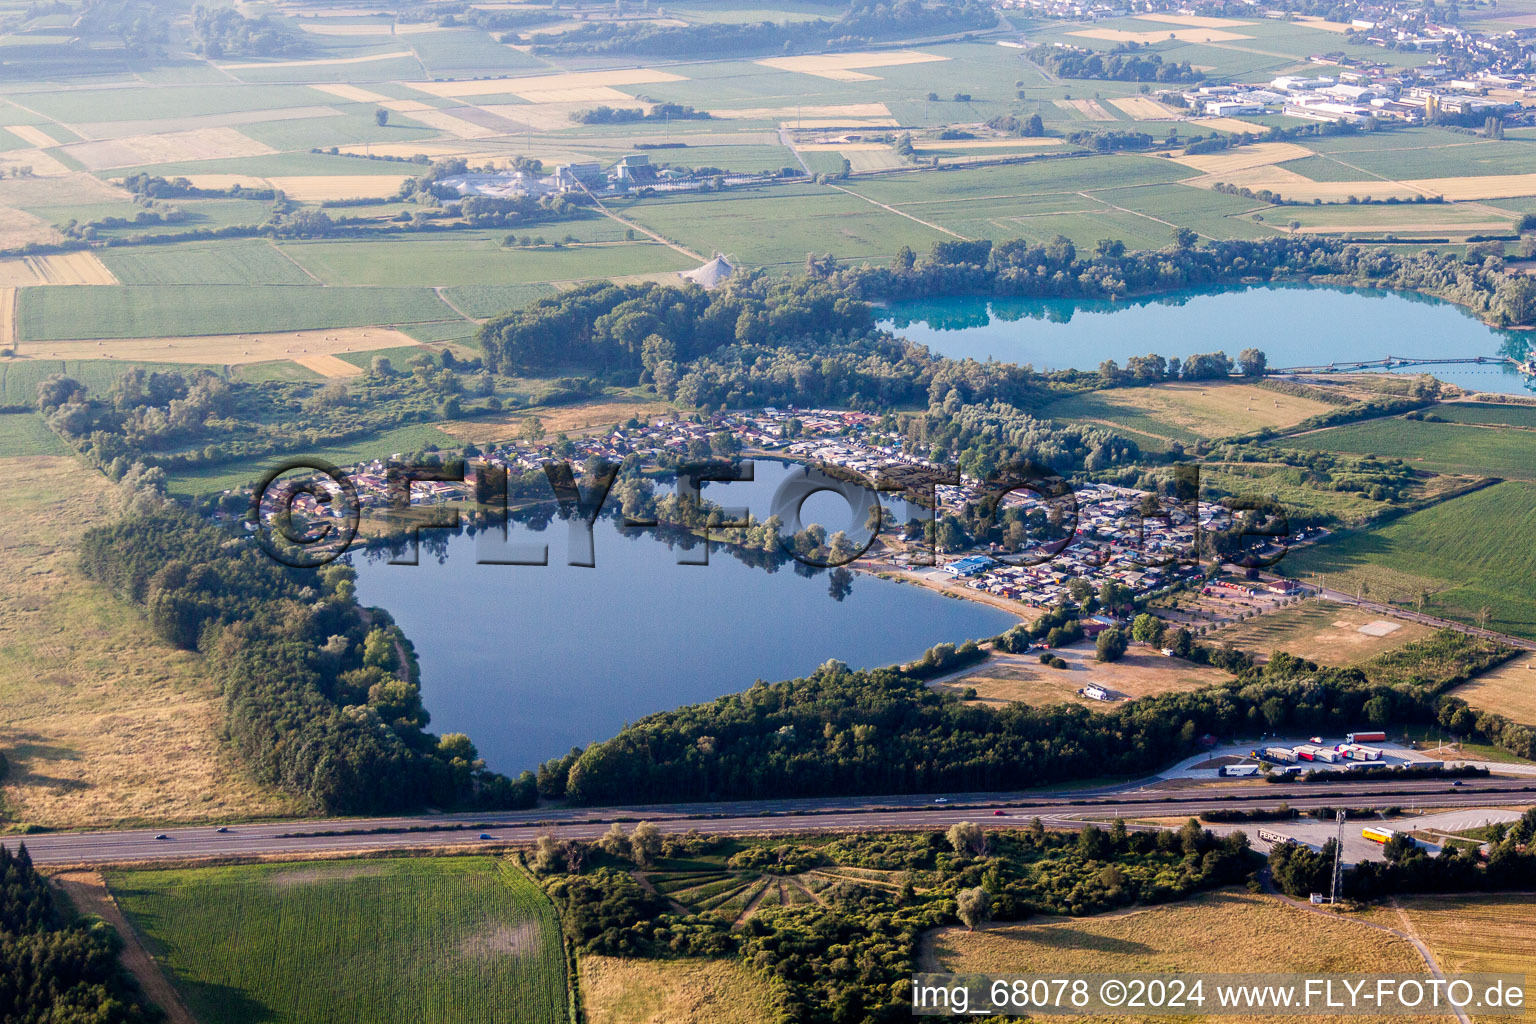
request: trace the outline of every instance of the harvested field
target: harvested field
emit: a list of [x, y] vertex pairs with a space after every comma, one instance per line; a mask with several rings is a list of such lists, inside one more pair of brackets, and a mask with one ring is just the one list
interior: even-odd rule
[[1227, 117], [1213, 117], [1192, 120], [1190, 124], [1205, 129], [1212, 129], [1235, 134], [1262, 134], [1268, 130], [1268, 126], [1242, 121], [1238, 119]]
[[325, 377], [342, 377], [360, 375], [364, 369], [330, 354], [313, 354], [294, 357], [292, 361]]
[[1280, 166], [1262, 166], [1186, 179], [1181, 184], [1194, 187], [1209, 188], [1220, 182], [1249, 188], [1255, 191], [1270, 189], [1288, 199], [1309, 201], [1315, 198], [1327, 202], [1342, 202], [1353, 196], [1413, 198], [1425, 194], [1422, 190], [1412, 187], [1412, 183], [1398, 183], [1383, 181], [1317, 182]]
[[675, 407], [653, 402], [639, 402], [622, 399], [613, 399], [531, 410], [528, 414], [493, 418], [482, 417], [471, 420], [450, 421], [438, 424], [439, 429], [463, 441], [478, 444], [503, 441], [520, 436], [528, 419], [536, 417], [548, 432], [578, 435], [604, 430], [631, 417], [643, 420], [658, 416], [675, 415]]
[[609, 86], [584, 86], [559, 89], [526, 90], [517, 88], [513, 93], [533, 104], [564, 102], [612, 103], [637, 103], [635, 96], [620, 91]]
[[107, 140], [78, 143], [63, 147], [63, 151], [90, 170], [96, 170], [152, 164], [267, 155], [276, 152], [271, 147], [250, 138], [233, 127], [214, 127], [158, 134], [131, 136]]
[[1174, 108], [1147, 97], [1131, 97], [1129, 98], [1111, 98], [1109, 102], [1136, 120], [1164, 120], [1180, 116], [1180, 112]]
[[1078, 112], [1090, 120], [1113, 121], [1118, 119], [1095, 100], [1086, 100], [1078, 99], [1074, 100], [1058, 99], [1053, 101], [1056, 106], [1064, 110]]
[[[1312, 156], [1312, 151], [1302, 146], [1291, 143], [1271, 143], [1265, 142], [1209, 154], [1191, 156], [1181, 155], [1173, 157], [1175, 161], [1205, 174], [1220, 175], [1235, 171], [1258, 167], [1267, 167], [1287, 161]], [[1356, 190], [1370, 186], [1356, 182], [1351, 184]]]
[[756, 61], [757, 64], [779, 70], [806, 74], [838, 81], [862, 81], [879, 80], [879, 76], [860, 73], [860, 69], [890, 67], [943, 61], [949, 58], [917, 51], [908, 50], [877, 53], [844, 53], [770, 58]]
[[591, 1024], [757, 1024], [774, 1016], [772, 994], [766, 979], [736, 960], [633, 960], [599, 956], [582, 956], [579, 962], [580, 988], [586, 1019]]
[[[1379, 614], [1322, 600], [1309, 600], [1299, 604], [1218, 629], [1209, 638], [1216, 644], [1229, 643], [1263, 660], [1278, 650], [1327, 666], [1344, 667], [1361, 663], [1386, 652], [1434, 635], [1436, 629], [1404, 620], [1383, 620]], [[1395, 629], [1383, 630], [1373, 624], [1384, 621]]]
[[[1240, 972], [1260, 969], [1277, 972], [1363, 972], [1426, 976], [1427, 968], [1417, 951], [1405, 940], [1344, 918], [1331, 918], [1263, 896], [1224, 890], [1170, 905], [1078, 919], [1038, 919], [1038, 923], [990, 926], [971, 933], [959, 928], [939, 929], [925, 934], [919, 956], [919, 970], [967, 973], [1094, 972]], [[1294, 1018], [1246, 1016], [1241, 1018], [1202, 1017], [1266, 1023]], [[1359, 1017], [1309, 1017], [1318, 1023], [1357, 1021]], [[1306, 942], [1275, 942], [1275, 936], [1306, 935]], [[1094, 1018], [1101, 1021], [1149, 1020], [1139, 1017]], [[1423, 1018], [1386, 1018], [1373, 1015], [1372, 1020], [1415, 1021]], [[1262, 969], [1254, 965], [1255, 950], [1263, 950]]]
[[1217, 29], [1201, 28], [1176, 28], [1165, 31], [1134, 32], [1116, 29], [1101, 28], [1069, 32], [1072, 36], [1117, 42], [1131, 42], [1141, 44], [1152, 44], [1174, 39], [1182, 42], [1195, 43], [1220, 42], [1252, 39], [1252, 36]]
[[403, 58], [410, 59], [415, 56], [409, 49], [385, 53], [346, 58], [327, 58], [304, 60], [257, 62], [215, 65], [221, 70], [228, 71], [250, 69], [319, 67], [324, 66], [351, 65]]
[[465, 140], [483, 139], [506, 133], [494, 130], [442, 111], [428, 108], [404, 112], [403, 116], [435, 129]]
[[54, 227], [42, 219], [21, 210], [0, 207], [0, 248], [18, 248], [31, 244], [46, 244], [59, 241], [62, 237]]
[[607, 71], [575, 72], [562, 74], [468, 81], [434, 82], [409, 82], [404, 84], [418, 91], [445, 98], [514, 94], [529, 91], [535, 92], [603, 86], [617, 86], [651, 84], [687, 80], [682, 76], [663, 71], [637, 68]]
[[393, 98], [354, 85], [346, 84], [314, 84], [309, 87], [342, 99], [354, 102], [375, 103], [385, 103]]
[[25, 257], [21, 258], [35, 276], [35, 283], [45, 285], [119, 285], [118, 280], [94, 253], [82, 251], [67, 253]]
[[[208, 336], [32, 342], [20, 353], [25, 356], [71, 359], [112, 359], [220, 365], [238, 365], [284, 359], [299, 361], [305, 356], [334, 357], [336, 353], [413, 346], [420, 343], [398, 330], [387, 327], [367, 327], [275, 333], [252, 333]], [[350, 373], [357, 370], [347, 363]]]
[[893, 116], [884, 103], [857, 103], [859, 104], [768, 107], [709, 109], [714, 118], [730, 119], [783, 120], [798, 124], [797, 118], [803, 118], [804, 127], [839, 127], [851, 124], [840, 117], [889, 119]]
[[31, 146], [43, 149], [49, 148], [59, 145], [59, 141], [35, 126], [25, 125], [9, 125], [5, 129]]
[[[857, 128], [897, 127], [900, 123], [895, 117], [879, 118], [839, 118], [835, 117], [821, 118], [805, 118], [781, 122], [784, 127], [800, 129]], [[719, 117], [728, 115], [715, 114]]]
[[0, 169], [7, 177], [28, 176], [21, 173], [23, 169], [30, 168], [31, 175], [41, 177], [59, 177], [72, 174], [74, 170], [40, 149], [25, 149], [0, 153]]
[[1440, 196], [1450, 201], [1516, 197], [1536, 195], [1536, 174], [1516, 174], [1512, 175], [1492, 175], [1469, 177], [1453, 177], [1414, 179], [1405, 180], [1405, 184], [1427, 194]]
[[1527, 726], [1536, 726], [1536, 655], [1523, 654], [1450, 691], [1451, 695], [1464, 699], [1473, 709], [1495, 711]]
[[1240, 27], [1254, 24], [1254, 22], [1232, 19], [1216, 18], [1192, 15], [1158, 14], [1146, 14], [1136, 16], [1138, 20], [1194, 27], [1209, 28]]
[[227, 190], [238, 184], [241, 188], [264, 189], [270, 187], [268, 181], [263, 178], [245, 174], [206, 173], [184, 175], [195, 188], [214, 190]]
[[395, 194], [408, 174], [380, 174], [375, 175], [291, 176], [274, 177], [267, 179], [272, 186], [285, 192], [289, 198], [303, 202], [358, 198], [386, 198]]
[[1123, 389], [1079, 394], [1054, 401], [1049, 407], [1052, 418], [1081, 420], [1124, 427], [1168, 439], [1188, 440], [1199, 437], [1223, 437], [1267, 427], [1284, 428], [1330, 410], [1329, 404], [1240, 383], [1175, 382], [1145, 388]]
[[[590, 108], [592, 104], [579, 102], [566, 103], [484, 104], [474, 108], [495, 118], [501, 119], [506, 126], [504, 130], [487, 134], [506, 134], [523, 131], [525, 127], [540, 131], [555, 131], [573, 127], [572, 115]], [[651, 105], [637, 101], [635, 105], [648, 110]]]

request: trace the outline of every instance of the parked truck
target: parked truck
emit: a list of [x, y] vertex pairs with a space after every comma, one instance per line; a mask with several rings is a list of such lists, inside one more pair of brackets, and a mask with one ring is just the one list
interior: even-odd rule
[[1336, 751], [1332, 749], [1324, 747], [1314, 748], [1314, 759], [1320, 761], [1331, 763], [1336, 763], [1341, 760], [1341, 755]]
[[1256, 775], [1258, 771], [1258, 765], [1254, 764], [1225, 765], [1219, 770], [1219, 774], [1224, 777], [1243, 777]]
[[1381, 731], [1372, 731], [1370, 732], [1355, 732], [1347, 734], [1346, 739], [1346, 743], [1353, 744], [1365, 742], [1384, 742], [1387, 738], [1385, 733]]
[[1319, 748], [1308, 744], [1303, 744], [1294, 748], [1294, 752], [1297, 759], [1303, 761], [1315, 761]]
[[1357, 760], [1368, 761], [1378, 761], [1382, 758], [1383, 751], [1379, 748], [1357, 745], [1353, 750], [1351, 756]]
[[1254, 756], [1261, 756], [1265, 760], [1284, 763], [1293, 763], [1298, 759], [1293, 748], [1275, 746], [1265, 748], [1261, 755], [1256, 752]]

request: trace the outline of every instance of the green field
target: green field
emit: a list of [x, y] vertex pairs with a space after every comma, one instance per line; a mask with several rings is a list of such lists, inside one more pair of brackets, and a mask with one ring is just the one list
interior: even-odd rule
[[156, 285], [139, 287], [73, 286], [31, 287], [18, 292], [19, 335], [23, 343], [52, 340], [184, 336], [380, 325], [459, 319], [429, 288], [321, 288], [317, 287]]
[[1522, 636], [1536, 636], [1536, 485], [1510, 480], [1399, 518], [1381, 527], [1335, 537], [1312, 547], [1292, 551], [1281, 566], [1287, 574], [1300, 578], [1323, 572], [1330, 588], [1354, 593], [1363, 582], [1368, 599], [1412, 602], [1422, 590], [1432, 594], [1426, 612], [1470, 622], [1484, 606], [1491, 610], [1490, 628]]
[[1336, 427], [1283, 440], [1286, 447], [1375, 455], [1386, 458], [1400, 458], [1415, 468], [1437, 472], [1469, 474], [1536, 480], [1536, 435], [1523, 431], [1449, 423], [1440, 423], [1384, 418]]
[[[171, 493], [183, 496], [199, 496], [238, 487], [254, 480], [286, 456], [317, 457], [342, 466], [401, 453], [413, 452], [432, 447], [455, 449], [462, 446], [458, 440], [428, 424], [411, 424], [338, 446], [315, 445], [269, 455], [227, 461], [201, 468], [180, 470], [167, 474], [167, 487]], [[347, 353], [358, 364], [378, 353]], [[396, 351], [396, 359], [409, 354]]]
[[174, 870], [112, 872], [107, 878], [111, 890], [157, 960], [169, 968], [186, 1003], [201, 1024], [285, 1024], [408, 1021], [418, 1024], [560, 1024], [568, 1019], [564, 956], [554, 909], [542, 892], [518, 870], [488, 857], [334, 861]]
[[[524, 285], [533, 283], [597, 278], [692, 268], [697, 263], [677, 252], [649, 240], [584, 246], [523, 248], [501, 246], [500, 237], [472, 234], [468, 236], [392, 237], [384, 240], [292, 242], [282, 244], [281, 251], [326, 284], [376, 287]], [[526, 234], [555, 241], [564, 236], [562, 224], [529, 227]]]
[[0, 458], [18, 456], [49, 455], [69, 455], [69, 447], [48, 428], [39, 414], [31, 413], [0, 413]]
[[1536, 405], [1510, 405], [1487, 403], [1449, 403], [1438, 406], [1431, 411], [1436, 418], [1456, 423], [1487, 425], [1500, 425], [1527, 428], [1536, 428]]
[[314, 285], [318, 283], [265, 239], [183, 243], [102, 250], [99, 257], [123, 285]]

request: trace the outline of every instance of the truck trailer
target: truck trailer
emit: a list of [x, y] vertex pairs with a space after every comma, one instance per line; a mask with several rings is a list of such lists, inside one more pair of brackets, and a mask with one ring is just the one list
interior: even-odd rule
[[1272, 762], [1293, 763], [1297, 760], [1296, 754], [1293, 748], [1281, 747], [1266, 747], [1261, 753], [1255, 752], [1255, 756], [1260, 756], [1265, 760]]
[[1225, 765], [1220, 769], [1219, 774], [1224, 777], [1243, 777], [1256, 775], [1258, 772], [1258, 765], [1254, 764]]
[[1346, 743], [1353, 744], [1365, 742], [1384, 742], [1387, 738], [1385, 733], [1381, 731], [1371, 731], [1369, 732], [1355, 732], [1347, 734], [1346, 739]]

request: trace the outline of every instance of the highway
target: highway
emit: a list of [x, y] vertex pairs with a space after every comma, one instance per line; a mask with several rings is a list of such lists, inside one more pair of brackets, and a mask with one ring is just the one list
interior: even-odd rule
[[965, 819], [991, 826], [1021, 827], [1037, 816], [1053, 827], [1078, 827], [1080, 818], [1188, 817], [1209, 809], [1272, 808], [1284, 802], [1302, 811], [1321, 806], [1439, 808], [1519, 807], [1536, 805], [1536, 780], [1470, 779], [1455, 788], [1446, 781], [1269, 784], [1233, 783], [1214, 788], [1156, 788], [1157, 781], [1080, 791], [952, 794], [941, 802], [934, 796], [898, 796], [636, 806], [360, 819], [321, 819], [229, 825], [223, 833], [212, 826], [141, 830], [43, 833], [4, 840], [11, 845], [24, 840], [36, 864], [89, 866], [117, 863], [308, 855], [319, 853], [526, 843], [545, 833], [563, 839], [591, 839], [604, 834], [615, 820], [631, 826], [644, 819], [671, 833], [786, 834], [828, 831], [941, 828]]

